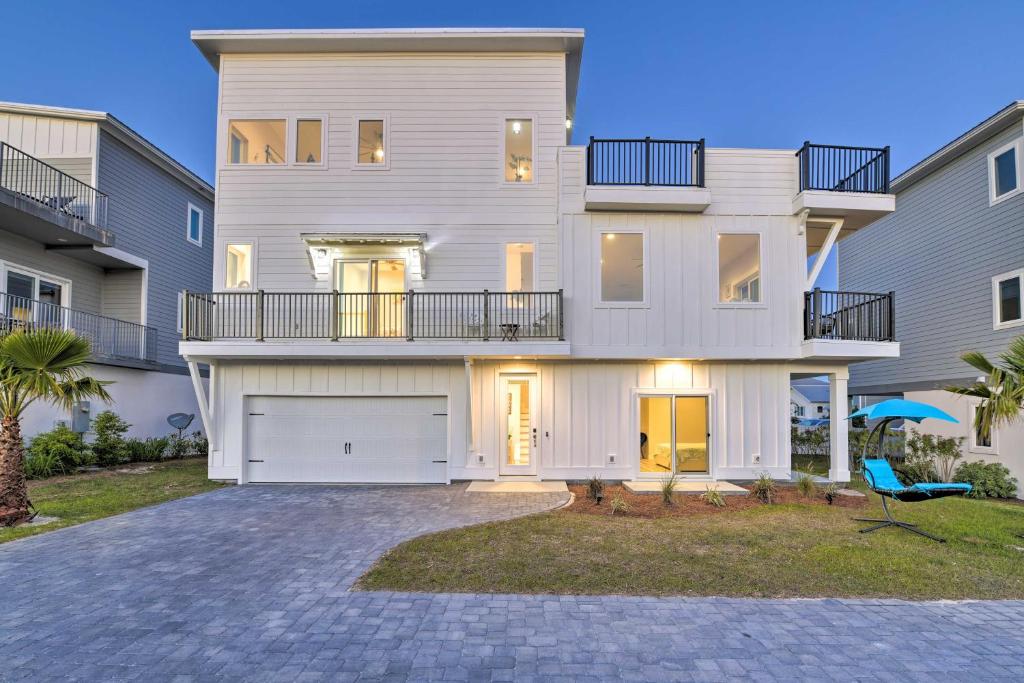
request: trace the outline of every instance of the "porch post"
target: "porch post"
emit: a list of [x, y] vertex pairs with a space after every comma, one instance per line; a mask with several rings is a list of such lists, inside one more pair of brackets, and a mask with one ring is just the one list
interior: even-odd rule
[[851, 478], [848, 447], [848, 369], [844, 367], [829, 375], [830, 397], [830, 464], [829, 477], [832, 481], [843, 482], [848, 482]]

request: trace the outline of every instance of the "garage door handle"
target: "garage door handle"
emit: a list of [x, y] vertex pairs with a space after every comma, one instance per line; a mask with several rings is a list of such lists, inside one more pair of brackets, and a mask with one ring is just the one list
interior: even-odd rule
[[447, 460], [434, 460], [431, 462], [436, 463], [447, 463]]
[[263, 463], [264, 461], [265, 460], [257, 459], [249, 459], [248, 462], [253, 463]]

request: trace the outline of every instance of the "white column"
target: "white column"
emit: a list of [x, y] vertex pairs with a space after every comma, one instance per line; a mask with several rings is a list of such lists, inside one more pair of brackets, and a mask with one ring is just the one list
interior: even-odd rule
[[848, 433], [849, 423], [847, 419], [848, 413], [848, 369], [844, 367], [829, 375], [830, 395], [830, 445], [831, 463], [828, 477], [833, 481], [842, 482], [849, 482], [851, 478], [848, 447]]

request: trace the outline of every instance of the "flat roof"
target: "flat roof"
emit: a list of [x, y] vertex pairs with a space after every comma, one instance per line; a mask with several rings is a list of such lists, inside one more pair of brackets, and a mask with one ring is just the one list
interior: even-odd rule
[[556, 52], [566, 54], [566, 92], [567, 116], [573, 118], [580, 71], [584, 33], [583, 29], [565, 28], [374, 28], [370, 29], [283, 29], [195, 30], [190, 33], [193, 42], [215, 70], [219, 68], [219, 56], [223, 54], [252, 54], [287, 53], [448, 52]]

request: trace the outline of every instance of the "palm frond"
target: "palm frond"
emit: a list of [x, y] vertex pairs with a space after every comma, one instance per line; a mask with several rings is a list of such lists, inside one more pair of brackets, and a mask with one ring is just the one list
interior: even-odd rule
[[0, 410], [6, 415], [19, 416], [29, 404], [37, 400], [42, 400], [67, 409], [76, 402], [88, 398], [110, 399], [104, 387], [110, 382], [102, 382], [88, 376], [85, 371], [91, 350], [90, 342], [70, 331], [58, 329], [40, 329], [12, 333], [0, 338]]

